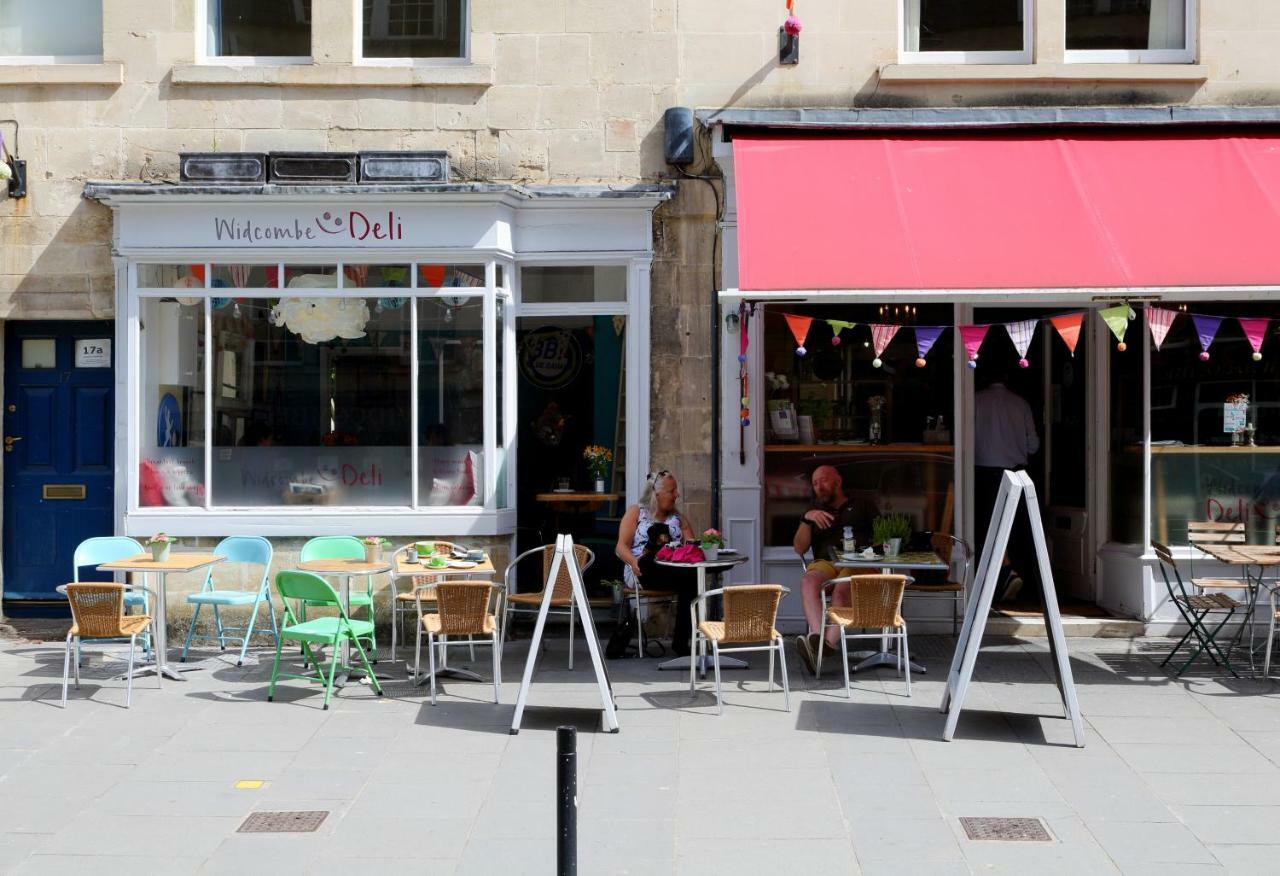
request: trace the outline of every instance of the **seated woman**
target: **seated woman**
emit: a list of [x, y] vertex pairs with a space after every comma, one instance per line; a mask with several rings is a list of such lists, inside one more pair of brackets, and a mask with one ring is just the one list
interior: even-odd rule
[[665, 529], [666, 543], [677, 545], [694, 539], [693, 529], [680, 512], [676, 504], [679, 497], [678, 481], [668, 470], [662, 470], [648, 476], [639, 504], [628, 507], [621, 521], [615, 554], [624, 564], [624, 575], [627, 585], [633, 588], [675, 592], [678, 598], [673, 645], [673, 651], [679, 656], [687, 656], [692, 632], [689, 611], [690, 605], [696, 594], [696, 571], [656, 565], [654, 558]]

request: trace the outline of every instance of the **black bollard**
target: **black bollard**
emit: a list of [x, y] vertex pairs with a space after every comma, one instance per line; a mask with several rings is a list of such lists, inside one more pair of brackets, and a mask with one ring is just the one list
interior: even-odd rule
[[557, 728], [557, 827], [558, 831], [557, 846], [557, 873], [561, 876], [577, 876], [577, 841], [576, 752], [576, 727], [562, 726]]

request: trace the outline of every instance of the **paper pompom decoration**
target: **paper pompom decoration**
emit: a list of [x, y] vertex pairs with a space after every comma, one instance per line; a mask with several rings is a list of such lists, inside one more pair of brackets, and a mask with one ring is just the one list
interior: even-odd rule
[[744, 365], [747, 361], [748, 356], [744, 353], [740, 353], [737, 358], [739, 363]]
[[915, 361], [915, 366], [918, 368], [922, 368], [926, 367], [926, 360], [923, 358], [917, 358]]
[[1262, 360], [1262, 355], [1260, 352], [1254, 351], [1251, 356], [1253, 361], [1257, 362]]
[[966, 367], [972, 370], [977, 369], [977, 363], [976, 358], [969, 359], [966, 363]]
[[1202, 351], [1199, 355], [1199, 360], [1203, 362], [1209, 361], [1210, 355], [1208, 351]]
[[1025, 358], [1021, 358], [1018, 362], [1019, 367], [1024, 369], [1029, 368], [1029, 361]]
[[842, 343], [840, 336], [836, 334], [832, 336], [831, 342], [832, 346], [838, 346]]
[[881, 368], [883, 365], [882, 359], [876, 357], [872, 362], [872, 366], [876, 368]]
[[0, 181], [6, 181], [12, 178], [12, 170], [8, 163], [4, 161], [0, 161]]
[[803, 25], [799, 19], [794, 14], [790, 16], [784, 21], [783, 28], [786, 34], [793, 37], [797, 36], [801, 33]]
[[1127, 349], [1127, 344], [1123, 341], [1117, 342], [1117, 352], [1125, 352]]
[[796, 350], [796, 354], [802, 357], [807, 354], [807, 349], [803, 346], [799, 346]]

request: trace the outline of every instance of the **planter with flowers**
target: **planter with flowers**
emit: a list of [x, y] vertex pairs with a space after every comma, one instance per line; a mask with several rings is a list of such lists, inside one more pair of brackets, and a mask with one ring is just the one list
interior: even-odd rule
[[162, 532], [152, 536], [145, 541], [145, 544], [149, 549], [155, 562], [164, 562], [169, 559], [171, 546], [178, 539], [168, 536]]
[[374, 536], [369, 536], [362, 539], [365, 555], [365, 561], [369, 563], [380, 563], [382, 560], [382, 550], [383, 546], [389, 545], [390, 541], [384, 537]]
[[722, 534], [713, 527], [704, 531], [699, 537], [698, 541], [707, 562], [713, 562], [717, 560], [719, 551], [725, 544]]
[[600, 493], [606, 492], [606, 482], [613, 459], [613, 454], [611, 450], [599, 445], [588, 445], [583, 452], [583, 457], [586, 462], [588, 470], [594, 480], [595, 492]]

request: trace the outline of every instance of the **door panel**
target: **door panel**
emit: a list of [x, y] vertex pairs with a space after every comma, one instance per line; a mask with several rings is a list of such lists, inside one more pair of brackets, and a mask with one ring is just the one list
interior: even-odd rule
[[[22, 433], [16, 433], [22, 439], [20, 446], [16, 445], [13, 453], [5, 454], [11, 457], [22, 457], [21, 465], [29, 472], [37, 468], [50, 469], [54, 467], [54, 441], [57, 401], [56, 397], [57, 391], [55, 387], [27, 386], [21, 388], [18, 394], [20, 401], [19, 408], [21, 412], [25, 401], [25, 417], [26, 427]], [[5, 435], [15, 435], [11, 431]], [[8, 470], [10, 460], [6, 460]]]
[[71, 466], [75, 472], [110, 470], [113, 456], [111, 418], [111, 387], [74, 387], [73, 391], [73, 418], [78, 427], [72, 432], [73, 449]]

